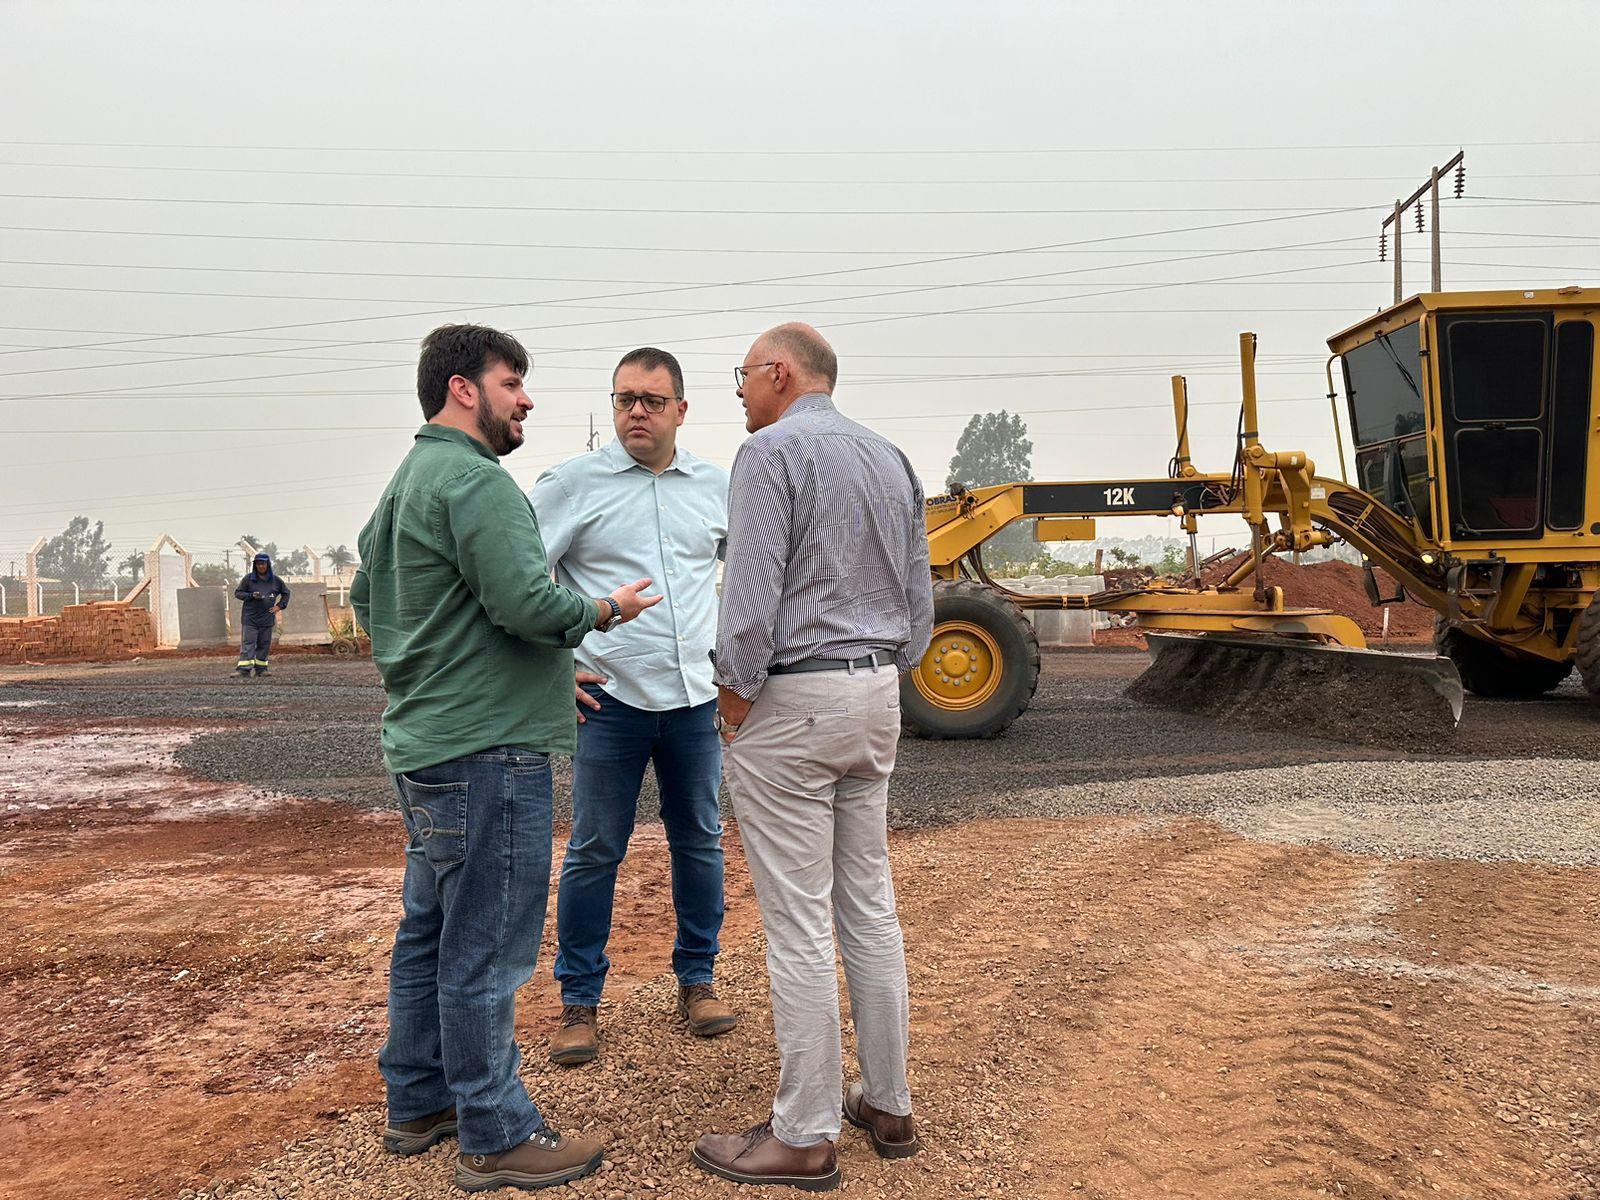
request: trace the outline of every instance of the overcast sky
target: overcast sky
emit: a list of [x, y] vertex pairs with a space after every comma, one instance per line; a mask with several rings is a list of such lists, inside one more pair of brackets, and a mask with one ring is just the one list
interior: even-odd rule
[[[104, 521], [120, 556], [167, 531], [209, 560], [248, 529], [287, 546], [351, 543], [420, 420], [413, 387], [415, 344], [436, 323], [472, 320], [512, 329], [535, 355], [528, 443], [505, 463], [522, 485], [586, 445], [590, 414], [609, 437], [609, 371], [624, 350], [650, 343], [678, 353], [689, 377], [684, 446], [727, 464], [744, 435], [730, 372], [761, 328], [795, 318], [819, 325], [840, 352], [839, 407], [898, 442], [936, 490], [967, 416], [1004, 407], [1027, 418], [1037, 478], [1160, 476], [1172, 451], [1168, 375], [1190, 375], [1195, 453], [1203, 469], [1227, 469], [1237, 396], [1237, 333], [1260, 334], [1264, 440], [1304, 450], [1337, 475], [1322, 373], [1326, 336], [1389, 300], [1392, 268], [1376, 260], [1381, 210], [1464, 145], [1468, 199], [1445, 203], [1445, 286], [1600, 286], [1600, 142], [1590, 113], [1600, 25], [1594, 4], [989, 3], [225, 4], [4, 2], [0, 21], [0, 569], [78, 512]], [[1407, 222], [1407, 293], [1427, 287], [1426, 240]]]

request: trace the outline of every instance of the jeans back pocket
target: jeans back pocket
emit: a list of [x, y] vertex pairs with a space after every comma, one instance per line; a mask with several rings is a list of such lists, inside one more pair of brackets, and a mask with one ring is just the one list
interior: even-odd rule
[[397, 777], [413, 835], [419, 841], [431, 866], [441, 868], [460, 864], [465, 859], [467, 844], [467, 807], [469, 784], [464, 781], [432, 784], [417, 782], [401, 772]]

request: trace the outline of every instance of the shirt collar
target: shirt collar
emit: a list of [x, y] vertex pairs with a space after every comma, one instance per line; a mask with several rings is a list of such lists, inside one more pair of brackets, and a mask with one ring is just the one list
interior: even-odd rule
[[414, 437], [418, 440], [425, 438], [456, 443], [471, 448], [483, 457], [498, 462], [498, 457], [488, 446], [465, 432], [455, 428], [432, 422], [423, 424]]
[[[601, 454], [613, 473], [621, 473], [634, 468], [649, 470], [628, 453], [619, 440], [614, 439], [599, 450]], [[675, 449], [674, 459], [662, 472], [675, 470], [684, 475], [692, 477], [695, 472], [696, 460], [680, 447]]]
[[818, 392], [810, 392], [799, 397], [788, 407], [778, 420], [782, 420], [796, 413], [834, 409], [831, 397], [828, 393]]

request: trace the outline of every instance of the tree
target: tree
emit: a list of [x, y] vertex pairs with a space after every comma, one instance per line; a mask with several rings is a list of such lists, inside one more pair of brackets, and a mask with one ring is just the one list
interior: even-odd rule
[[970, 487], [1031, 480], [1031, 452], [1033, 447], [1022, 416], [1002, 412], [977, 414], [970, 418], [958, 441], [955, 454], [951, 459], [946, 487], [962, 484]]
[[118, 576], [136, 582], [143, 575], [145, 564], [145, 558], [142, 552], [135, 551], [131, 553], [117, 563]]
[[274, 556], [275, 571], [283, 575], [304, 575], [310, 573], [310, 558], [304, 549], [296, 549], [284, 553], [281, 558]]
[[273, 561], [275, 572], [281, 575], [309, 574], [310, 568], [309, 558], [303, 548], [281, 553], [276, 542], [258, 538], [255, 534], [245, 533], [240, 539], [255, 547], [257, 552], [266, 553]]
[[97, 522], [91, 527], [87, 517], [75, 516], [63, 532], [48, 541], [39, 553], [37, 561], [40, 576], [86, 586], [100, 584], [106, 580], [111, 550], [105, 538], [103, 522]]
[[[980, 413], [971, 417], [959, 438], [946, 481], [947, 489], [959, 484], [971, 487], [1031, 480], [1031, 452], [1033, 447], [1022, 416], [1001, 411], [997, 413]], [[1001, 562], [1025, 563], [1039, 556], [1041, 550], [1033, 537], [1034, 521], [1014, 523], [984, 544], [985, 553]]]
[[327, 564], [333, 570], [336, 575], [342, 575], [346, 568], [355, 565], [356, 557], [344, 543], [337, 546], [330, 546], [326, 548], [325, 556]]
[[221, 563], [208, 562], [194, 564], [193, 573], [196, 584], [202, 586], [232, 585], [237, 583], [237, 578], [229, 568]]

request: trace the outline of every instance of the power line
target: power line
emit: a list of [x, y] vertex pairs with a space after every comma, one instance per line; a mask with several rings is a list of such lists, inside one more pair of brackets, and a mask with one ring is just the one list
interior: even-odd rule
[[[902, 187], [1007, 186], [1180, 185], [1302, 183], [1310, 184], [1394, 182], [1403, 175], [1234, 177], [1209, 176], [1097, 178], [865, 179], [831, 179], [803, 178], [775, 181], [739, 176], [707, 177], [616, 175], [472, 174], [457, 172], [363, 171], [292, 168], [176, 165], [172, 164], [3, 161], [0, 166], [74, 170], [108, 170], [200, 174], [253, 175], [300, 177], [465, 180], [500, 182], [564, 182], [735, 185], [792, 188], [798, 186], [898, 186]], [[1475, 180], [1571, 179], [1600, 177], [1600, 171], [1474, 175]]]
[[[1307, 213], [1323, 211], [1319, 206], [1263, 206], [1247, 205], [1208, 207], [1189, 206], [974, 209], [809, 209], [617, 207], [426, 203], [178, 197], [79, 195], [31, 193], [0, 193], [0, 199], [106, 203], [139, 203], [244, 207], [277, 207], [398, 210], [408, 211], [569, 213], [615, 215], [816, 216], [992, 216], [1157, 213], [1238, 213], [1242, 212]], [[1351, 206], [1358, 211], [1385, 211], [1384, 205]], [[1517, 204], [1536, 205], [1550, 202], [1518, 199]]]
[[[1210, 280], [1183, 281], [1177, 284], [1159, 283], [1092, 293], [1083, 298], [1134, 291], [1147, 290], [1156, 287], [1188, 286], [1221, 281], [1231, 278], [1250, 278], [1255, 276], [1274, 275], [1324, 270], [1363, 264], [1357, 263], [1338, 263], [1307, 267], [1298, 267]], [[31, 396], [0, 396], [0, 402], [22, 399], [55, 398], [70, 398], [87, 395], [123, 395], [133, 392], [141, 392], [186, 385], [167, 383], [159, 383], [46, 394]], [[939, 312], [920, 312], [887, 317], [872, 318], [868, 321], [828, 322], [824, 326], [828, 328], [881, 321], [900, 320], [924, 316], [956, 315], [962, 313], [991, 311], [1041, 303], [1039, 300], [1030, 299], [1006, 304], [987, 305]], [[728, 307], [673, 315], [678, 318], [684, 315], [704, 316], [752, 313], [795, 308], [793, 303], [767, 305]], [[544, 330], [636, 323], [640, 321], [670, 319], [656, 314], [641, 317], [611, 320], [572, 322], [537, 327]], [[197, 381], [192, 385], [301, 377], [319, 372], [294, 372], [270, 375], [238, 377], [230, 379]], [[871, 299], [880, 296], [895, 296], [927, 291], [950, 290], [961, 286], [957, 284], [895, 290], [860, 298]], [[59, 370], [74, 370], [83, 368], [54, 368], [20, 372], [0, 373], [12, 375], [52, 373]], [[378, 369], [372, 366], [331, 369], [328, 374], [338, 374], [361, 370]], [[1241, 251], [1217, 252], [1219, 256], [1258, 251]], [[1079, 273], [1076, 270], [1046, 273], [1052, 275]], [[153, 365], [167, 360], [151, 360], [147, 363], [131, 365]], [[213, 356], [217, 358], [238, 357], [238, 353]], [[702, 341], [708, 338], [677, 339], [683, 341]], [[708, 335], [711, 339], [732, 336], [731, 335]], [[1054, 299], [1076, 299], [1076, 297], [1055, 297]], [[1028, 279], [1041, 277], [1032, 275], [1021, 277]]]
[[[1305, 214], [1278, 216], [1100, 236], [1041, 246], [1007, 248], [999, 250], [953, 254], [904, 263], [882, 263], [872, 266], [803, 273], [795, 276], [767, 278], [748, 282], [783, 283], [883, 269], [932, 265], [999, 257], [1045, 249], [1058, 249], [1102, 244], [1177, 233], [1207, 231], [1307, 219]], [[377, 320], [443, 316], [486, 307], [481, 304], [464, 307], [436, 309], [402, 314], [385, 314], [213, 331], [214, 334], [245, 334], [362, 323]], [[1335, 215], [1364, 210], [1347, 208], [1332, 208], [1313, 215]], [[171, 337], [129, 339], [105, 345], [151, 341], [172, 340]], [[517, 308], [525, 305], [508, 304], [486, 306], [492, 308]], [[623, 296], [591, 297], [574, 299], [623, 298]]]
[[1497, 141], [1461, 141], [1453, 139], [1418, 143], [1374, 143], [1202, 146], [1024, 147], [927, 148], [827, 149], [743, 149], [735, 150], [596, 147], [574, 148], [503, 148], [370, 146], [247, 145], [0, 139], [0, 145], [89, 148], [198, 150], [232, 152], [282, 152], [428, 154], [565, 155], [640, 157], [718, 156], [745, 159], [756, 157], [838, 157], [935, 156], [1074, 155], [1164, 153], [1274, 152], [1294, 151], [1438, 149], [1447, 147], [1510, 148], [1600, 145], [1600, 139]]

